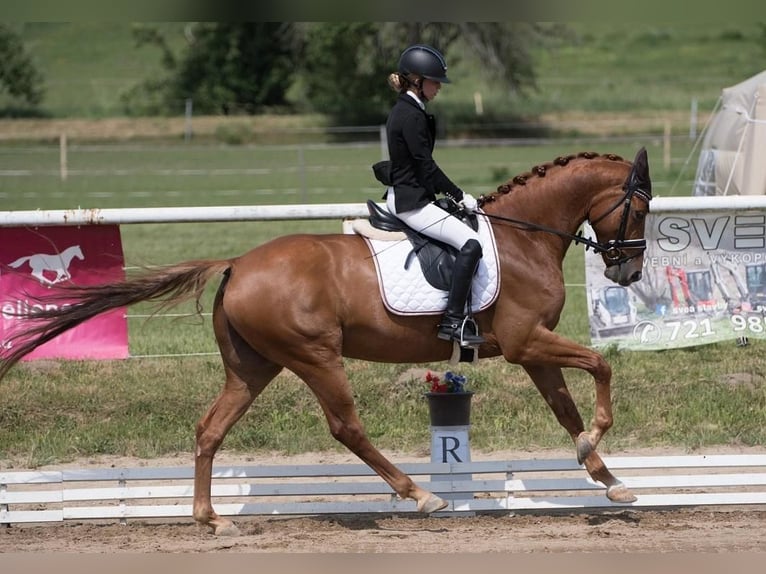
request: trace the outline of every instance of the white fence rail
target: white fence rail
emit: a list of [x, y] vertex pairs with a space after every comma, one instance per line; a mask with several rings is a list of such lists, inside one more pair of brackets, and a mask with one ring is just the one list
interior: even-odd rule
[[269, 220], [342, 219], [369, 215], [365, 204], [341, 203], [337, 204], [262, 205], [190, 207], [92, 209], [5, 211], [0, 212], [0, 227], [32, 226], [66, 226], [151, 223], [218, 222]]
[[[368, 216], [368, 211], [365, 203], [337, 203], [333, 204], [259, 205], [198, 207], [135, 208], [0, 211], [0, 227], [31, 226], [68, 226], [113, 224], [253, 221], [254, 220], [285, 220], [340, 219]], [[725, 196], [687, 197], [655, 197], [651, 205], [652, 213], [691, 210], [751, 209], [766, 209], [766, 196]]]
[[[590, 509], [667, 508], [691, 506], [766, 505], [766, 454], [760, 455], [706, 455], [604, 458], [606, 463], [639, 498], [630, 505], [615, 504], [606, 499], [604, 488], [587, 477], [583, 468], [571, 459], [543, 459], [457, 463], [404, 463], [399, 466], [423, 486], [448, 499], [448, 507], [439, 514], [458, 515], [473, 512], [552, 512]], [[192, 467], [141, 468], [40, 471], [0, 471], [0, 525], [91, 520], [120, 520], [156, 518], [192, 518]], [[415, 502], [401, 499], [364, 464], [318, 465], [215, 467], [212, 494], [218, 513], [229, 516], [342, 514], [347, 513], [416, 513]]]

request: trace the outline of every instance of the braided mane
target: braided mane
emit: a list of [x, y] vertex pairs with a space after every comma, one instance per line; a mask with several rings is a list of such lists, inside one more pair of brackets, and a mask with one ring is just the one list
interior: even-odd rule
[[480, 206], [484, 205], [493, 201], [499, 196], [509, 193], [517, 186], [524, 186], [530, 178], [537, 177], [545, 177], [547, 171], [553, 167], [560, 166], [565, 166], [572, 160], [581, 158], [585, 159], [604, 158], [614, 161], [625, 161], [622, 157], [615, 154], [602, 154], [587, 151], [565, 156], [559, 156], [552, 161], [544, 164], [533, 166], [529, 172], [523, 173], [515, 176], [511, 179], [499, 186], [495, 192], [487, 196], [481, 196], [478, 202]]

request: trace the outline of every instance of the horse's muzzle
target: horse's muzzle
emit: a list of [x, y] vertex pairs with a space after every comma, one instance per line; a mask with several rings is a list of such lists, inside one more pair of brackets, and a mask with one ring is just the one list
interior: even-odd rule
[[605, 268], [604, 275], [613, 282], [623, 286], [627, 286], [642, 279], [642, 270], [636, 270], [632, 272], [623, 265], [616, 265]]
[[619, 281], [619, 284], [623, 286], [627, 286], [633, 283], [641, 280], [642, 276], [642, 271], [636, 271], [630, 275], [627, 279], [623, 281]]

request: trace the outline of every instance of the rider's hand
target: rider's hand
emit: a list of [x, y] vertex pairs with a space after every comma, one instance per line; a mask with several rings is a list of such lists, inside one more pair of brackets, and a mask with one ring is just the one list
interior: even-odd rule
[[460, 203], [462, 204], [465, 210], [469, 213], [475, 212], [478, 206], [477, 200], [473, 196], [469, 194], [464, 192], [463, 197]]

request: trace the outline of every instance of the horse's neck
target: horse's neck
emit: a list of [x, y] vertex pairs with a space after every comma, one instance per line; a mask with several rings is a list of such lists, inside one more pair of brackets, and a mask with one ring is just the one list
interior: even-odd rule
[[526, 185], [514, 187], [508, 194], [500, 196], [493, 204], [495, 213], [521, 221], [541, 226], [568, 234], [575, 234], [587, 218], [587, 210], [596, 189], [592, 186], [579, 184], [575, 179], [569, 178], [564, 171], [551, 175], [545, 178], [540, 177], [532, 179]]
[[[605, 179], [588, 172], [588, 177], [584, 177], [582, 170], [561, 169], [555, 173], [551, 171], [544, 177], [536, 177], [529, 179], [525, 185], [518, 185], [512, 188], [509, 193], [501, 195], [487, 206], [487, 212], [545, 228], [550, 231], [530, 233], [531, 242], [526, 243], [524, 249], [535, 250], [540, 258], [556, 261], [560, 265], [572, 243], [572, 236], [578, 233], [582, 225], [587, 219], [590, 206], [596, 196], [609, 186]], [[519, 247], [517, 241], [510, 237], [506, 238], [503, 228], [506, 224], [494, 225], [496, 235], [500, 236], [498, 245], [507, 241], [512, 250]], [[524, 226], [514, 225], [514, 230]]]

